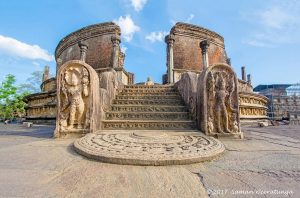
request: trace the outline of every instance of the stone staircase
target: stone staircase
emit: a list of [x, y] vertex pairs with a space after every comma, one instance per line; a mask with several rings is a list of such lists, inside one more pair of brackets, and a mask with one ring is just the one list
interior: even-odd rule
[[110, 110], [106, 112], [105, 119], [103, 122], [104, 129], [109, 130], [192, 130], [196, 129], [195, 123], [191, 119], [187, 108], [178, 92], [174, 88], [173, 86], [167, 85], [155, 85], [151, 86], [141, 85], [128, 85], [130, 86], [125, 86], [121, 93], [117, 95], [112, 104]]

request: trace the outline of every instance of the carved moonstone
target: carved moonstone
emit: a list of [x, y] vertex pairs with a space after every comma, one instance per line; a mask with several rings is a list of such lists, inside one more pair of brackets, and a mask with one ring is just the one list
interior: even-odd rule
[[98, 119], [99, 115], [99, 82], [98, 75], [92, 67], [82, 61], [76, 60], [72, 60], [74, 61], [69, 61], [60, 67], [57, 78], [57, 104], [58, 102], [56, 128], [54, 136], [59, 137], [67, 135], [71, 133], [79, 134], [83, 134], [95, 131], [99, 129], [99, 123]]
[[237, 84], [237, 80], [236, 75], [230, 66], [225, 64], [216, 64], [205, 69], [200, 75], [198, 79], [197, 113], [198, 126], [206, 135], [215, 136], [231, 136], [243, 138], [243, 135], [240, 130], [239, 107]]
[[172, 132], [167, 132], [165, 133], [160, 131], [146, 132], [135, 132], [129, 131], [125, 132], [115, 131], [102, 131], [99, 133], [87, 134], [84, 138], [78, 139], [74, 142], [74, 149], [80, 154], [93, 159], [109, 163], [136, 165], [149, 165], [153, 166], [162, 165], [190, 164], [212, 159], [222, 153], [225, 149], [222, 143], [214, 138], [205, 136], [198, 133]]

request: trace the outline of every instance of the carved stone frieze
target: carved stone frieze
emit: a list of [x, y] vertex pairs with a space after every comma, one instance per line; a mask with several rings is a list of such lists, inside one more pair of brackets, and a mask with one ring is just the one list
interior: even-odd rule
[[239, 95], [239, 104], [240, 118], [244, 120], [253, 118], [254, 119], [267, 119], [267, 103], [268, 101], [266, 97], [261, 95], [259, 95], [254, 93], [240, 92]]
[[124, 99], [126, 100], [114, 100], [113, 104], [122, 105], [182, 105], [184, 104], [182, 100], [176, 100], [172, 99], [160, 100], [161, 99], [155, 100], [145, 100], [141, 99], [137, 100], [128, 100]]
[[137, 95], [139, 96], [131, 95], [119, 95], [115, 98], [118, 99], [125, 99], [129, 100], [142, 99], [149, 100], [154, 99], [152, 100], [161, 99], [174, 99], [181, 100], [181, 99], [180, 95], [176, 94], [178, 95], [173, 94], [175, 95]]
[[109, 120], [124, 120], [128, 119], [133, 120], [175, 120], [189, 120], [190, 118], [189, 113], [187, 112], [143, 112], [144, 113], [138, 112], [133, 113], [131, 112], [109, 112], [107, 113], [106, 114], [106, 119]]
[[116, 105], [112, 105], [111, 108], [112, 111], [117, 111], [134, 112], [186, 112], [188, 111], [187, 107], [183, 106], [147, 106], [130, 106]]
[[122, 120], [116, 121], [117, 120], [111, 121], [106, 121], [108, 120], [104, 121], [103, 120], [104, 126], [104, 128], [110, 130], [120, 130], [124, 129], [137, 130], [149, 129], [154, 130], [168, 129], [172, 129], [176, 130], [176, 129], [180, 130], [183, 129], [190, 130], [195, 128], [195, 123], [191, 121], [184, 121], [186, 122], [181, 121], [177, 121], [171, 122], [173, 121], [168, 121], [158, 122], [160, 121], [152, 122], [145, 121], [141, 122], [135, 122], [121, 121]]

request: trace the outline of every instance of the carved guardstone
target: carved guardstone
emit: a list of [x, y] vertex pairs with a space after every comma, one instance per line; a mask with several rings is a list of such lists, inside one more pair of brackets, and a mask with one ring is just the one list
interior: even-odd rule
[[201, 131], [205, 132], [206, 135], [219, 137], [226, 136], [224, 137], [231, 136], [236, 137], [243, 138], [243, 134], [240, 130], [239, 106], [238, 95], [238, 91], [237, 86], [238, 84], [236, 75], [230, 66], [225, 64], [216, 64], [205, 69], [200, 75], [198, 79], [197, 111], [197, 120], [198, 126]]
[[56, 128], [54, 135], [56, 138], [61, 137], [73, 134], [74, 135], [82, 135], [87, 133], [94, 132], [99, 129], [99, 98], [99, 81], [98, 76], [94, 69], [90, 66], [82, 61], [76, 60], [72, 60], [74, 61], [69, 61], [60, 67], [57, 78], [57, 104], [58, 102]]

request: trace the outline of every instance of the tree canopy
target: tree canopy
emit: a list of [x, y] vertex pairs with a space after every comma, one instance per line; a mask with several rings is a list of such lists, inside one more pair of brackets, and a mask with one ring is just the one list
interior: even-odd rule
[[8, 74], [3, 81], [0, 86], [0, 118], [9, 119], [15, 117], [22, 117], [25, 113], [25, 108], [26, 104], [23, 100], [24, 97], [30, 93], [26, 91], [21, 93], [18, 93], [18, 89], [16, 85], [15, 84], [16, 80], [14, 75]]

